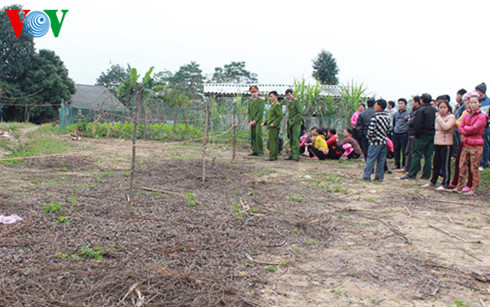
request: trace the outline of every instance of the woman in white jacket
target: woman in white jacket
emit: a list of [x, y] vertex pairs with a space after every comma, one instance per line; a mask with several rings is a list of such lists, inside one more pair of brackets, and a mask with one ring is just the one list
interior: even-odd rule
[[453, 143], [453, 135], [455, 127], [455, 117], [452, 113], [451, 107], [447, 101], [442, 101], [439, 105], [435, 120], [435, 124], [434, 151], [432, 177], [429, 183], [424, 186], [435, 186], [440, 175], [443, 177], [442, 184], [437, 190], [446, 190], [448, 187], [450, 179], [450, 168], [451, 150]]

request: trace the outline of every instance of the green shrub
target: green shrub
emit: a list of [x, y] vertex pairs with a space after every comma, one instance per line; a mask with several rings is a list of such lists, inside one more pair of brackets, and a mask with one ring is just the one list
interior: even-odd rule
[[[57, 154], [67, 152], [70, 148], [69, 144], [65, 141], [54, 137], [47, 137], [43, 138], [35, 139], [19, 146], [17, 148], [13, 148], [11, 153], [4, 156], [4, 158], [8, 158], [27, 157], [41, 155], [53, 154]], [[21, 164], [25, 164], [25, 160], [14, 160], [10, 161], [2, 161], [3, 165], [12, 166]]]
[[91, 246], [87, 246], [83, 248], [82, 248], [80, 253], [78, 253], [78, 256], [85, 259], [89, 258], [98, 261], [102, 260], [103, 256], [111, 251], [110, 249], [105, 250], [101, 247], [97, 246], [93, 248], [89, 247]]
[[36, 136], [40, 136], [55, 135], [59, 133], [59, 127], [57, 124], [53, 123], [47, 123], [49, 124], [45, 124], [38, 126], [37, 125], [37, 129], [33, 131], [26, 134], [27, 137], [32, 138]]
[[57, 220], [58, 224], [65, 224], [69, 223], [70, 220], [69, 217], [65, 216], [58, 216]]
[[62, 210], [62, 205], [57, 202], [53, 202], [55, 203], [46, 204], [43, 210], [44, 212], [51, 213], [57, 212]]
[[196, 207], [198, 205], [196, 195], [195, 193], [184, 193], [186, 197], [187, 203], [189, 206]]
[[83, 248], [82, 248], [80, 252], [71, 255], [60, 252], [54, 256], [60, 259], [66, 259], [64, 258], [72, 259], [80, 261], [87, 259], [92, 259], [96, 261], [100, 261], [104, 259], [102, 258], [111, 252], [112, 252], [114, 245], [110, 248], [105, 249], [99, 246], [91, 247], [89, 245]]
[[[188, 124], [178, 124], [156, 123], [158, 124], [142, 125], [138, 125], [137, 130], [137, 139], [144, 139], [164, 141], [173, 141], [198, 138], [203, 137], [204, 133], [200, 129]], [[134, 128], [133, 123], [99, 123], [95, 124], [95, 130], [93, 123], [88, 123], [82, 134], [95, 138], [110, 137], [128, 139], [132, 139], [133, 130]], [[65, 131], [69, 133], [72, 132], [75, 125], [71, 125]]]

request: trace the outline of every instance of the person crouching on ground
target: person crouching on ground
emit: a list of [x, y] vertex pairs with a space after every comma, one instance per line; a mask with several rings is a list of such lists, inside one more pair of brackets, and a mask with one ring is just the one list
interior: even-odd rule
[[444, 190], [448, 189], [450, 178], [450, 167], [451, 153], [453, 142], [453, 137], [456, 119], [447, 100], [443, 100], [439, 104], [435, 119], [435, 129], [433, 162], [432, 177], [429, 183], [423, 186], [435, 186], [439, 176], [441, 173], [443, 178], [442, 185], [436, 190]]
[[325, 140], [325, 137], [323, 133], [317, 128], [315, 127], [311, 129], [311, 130], [313, 141], [313, 143], [307, 143], [309, 154], [311, 158], [309, 159], [314, 160], [323, 160], [327, 158], [328, 152], [328, 146]]
[[[457, 129], [463, 137], [463, 148], [460, 160], [460, 170], [458, 184], [456, 188], [456, 191], [465, 195], [473, 195], [477, 192], [480, 178], [478, 167], [482, 158], [484, 141], [483, 138], [487, 121], [487, 116], [481, 112], [480, 108], [481, 104], [481, 98], [477, 92], [469, 94], [469, 111], [466, 113]], [[463, 192], [466, 172], [469, 169], [473, 176], [473, 181], [471, 189], [469, 192]], [[469, 168], [470, 160], [471, 162], [471, 168]]]
[[[347, 156], [347, 159], [355, 159], [359, 158], [362, 152], [360, 145], [358, 142], [352, 135], [353, 130], [351, 129], [344, 129], [343, 133], [344, 137], [344, 139], [342, 143], [341, 144], [341, 148], [345, 150], [343, 154]], [[348, 145], [353, 149], [348, 151], [347, 150], [347, 144]], [[349, 152], [350, 151], [350, 153], [346, 153]]]
[[302, 156], [306, 156], [308, 157], [309, 155], [307, 143], [312, 143], [313, 140], [311, 136], [305, 131], [303, 135], [301, 136], [300, 141], [300, 151]]
[[325, 137], [327, 145], [329, 149], [329, 151], [327, 157], [329, 159], [339, 160], [343, 153], [342, 146], [340, 146], [340, 143], [339, 138], [337, 134], [336, 129], [332, 128], [328, 129], [327, 131], [327, 129], [323, 130]]
[[272, 91], [269, 93], [269, 97], [271, 104], [271, 109], [269, 110], [267, 122], [267, 127], [269, 131], [269, 158], [264, 158], [264, 161], [274, 161], [278, 158], [280, 142], [279, 141], [279, 134], [281, 122], [283, 118], [282, 108], [278, 100], [278, 94], [276, 91]]
[[376, 112], [369, 124], [367, 136], [369, 141], [368, 155], [362, 180], [371, 181], [371, 175], [373, 171], [375, 163], [377, 163], [376, 167], [375, 180], [382, 182], [384, 178], [384, 168], [386, 160], [387, 150], [387, 144], [386, 139], [388, 134], [392, 128], [392, 119], [385, 110], [387, 103], [383, 98], [376, 101], [374, 108]]

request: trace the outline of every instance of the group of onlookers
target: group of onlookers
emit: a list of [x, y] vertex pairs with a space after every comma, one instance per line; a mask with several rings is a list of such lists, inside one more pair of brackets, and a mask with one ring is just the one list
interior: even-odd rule
[[[335, 159], [339, 159], [344, 155], [349, 159], [354, 159], [359, 157], [362, 153], [359, 143], [352, 136], [353, 132], [350, 128], [344, 131], [344, 141], [340, 140], [336, 130], [332, 128], [328, 129], [312, 128], [310, 134], [304, 129], [303, 122], [303, 107], [298, 99], [293, 96], [293, 91], [289, 88], [285, 93], [286, 106], [287, 110], [287, 135], [290, 149], [286, 160], [299, 161], [301, 155], [309, 158], [312, 160]], [[247, 110], [251, 134], [250, 135], [252, 151], [249, 155], [254, 156], [263, 156], [264, 154], [262, 135], [262, 127], [267, 127], [269, 134], [268, 146], [269, 152], [269, 157], [263, 159], [266, 161], [274, 161], [278, 159], [278, 155], [282, 148], [280, 140], [280, 130], [281, 122], [283, 118], [282, 105], [279, 101], [277, 92], [272, 90], [269, 94], [270, 107], [264, 120], [265, 101], [258, 96], [258, 86], [250, 86], [251, 97], [248, 101]]]
[[[399, 179], [414, 179], [422, 168], [422, 178], [430, 181], [423, 186], [435, 186], [442, 176], [441, 186], [436, 190], [449, 191], [453, 190], [470, 196], [477, 191], [479, 183], [479, 170], [486, 168], [488, 164], [490, 147], [490, 100], [486, 95], [486, 83], [477, 84], [474, 92], [469, 93], [462, 89], [457, 92], [455, 109], [451, 107], [449, 95], [442, 95], [433, 100], [431, 95], [427, 93], [412, 98], [412, 111], [407, 109], [409, 102], [403, 97], [396, 102], [392, 101], [368, 99], [365, 105], [361, 103], [351, 119], [352, 129], [343, 130], [344, 140], [340, 139], [335, 129], [322, 129], [315, 127], [311, 129], [311, 136], [302, 126], [303, 108], [298, 99], [293, 96], [293, 91], [288, 89], [285, 94], [288, 114], [287, 125], [287, 134], [290, 150], [286, 160], [299, 161], [301, 155], [308, 157], [312, 160], [339, 159], [343, 156], [347, 159], [356, 159], [363, 156], [366, 162], [362, 179], [370, 181], [373, 172], [377, 181], [383, 181], [385, 172], [391, 173], [387, 164], [387, 157], [393, 156], [395, 171], [406, 174]], [[280, 139], [280, 127], [283, 116], [282, 107], [276, 91], [269, 92], [271, 107], [264, 122], [263, 118], [265, 101], [259, 98], [257, 86], [251, 86], [250, 90], [252, 98], [248, 102], [248, 118], [251, 129], [252, 155], [260, 156], [264, 154], [262, 140], [262, 126], [267, 127], [269, 132], [268, 147], [270, 154], [266, 161], [276, 161], [281, 150]], [[451, 183], [451, 157], [456, 157], [454, 176]], [[421, 168], [422, 158], [425, 162]], [[466, 172], [469, 178], [466, 183]]]
[[[394, 110], [394, 102], [390, 103], [391, 107], [385, 112], [386, 101], [379, 99], [373, 105], [373, 100], [367, 100], [368, 108], [352, 118], [357, 117], [355, 127], [358, 132], [366, 159], [366, 164], [363, 176], [363, 180], [371, 180], [371, 175], [376, 162], [375, 180], [382, 181], [386, 167], [386, 145], [392, 138], [394, 146], [395, 170], [406, 175], [399, 178], [403, 180], [415, 179], [421, 168], [422, 157], [425, 161], [422, 172], [421, 178], [429, 181], [423, 187], [435, 187], [439, 178], [442, 177], [441, 185], [436, 189], [443, 191], [454, 191], [468, 195], [473, 195], [477, 191], [479, 183], [479, 171], [487, 167], [489, 161], [490, 137], [489, 121], [490, 117], [490, 100], [486, 95], [486, 83], [477, 84], [474, 92], [469, 93], [462, 89], [458, 91], [456, 99], [457, 104], [453, 111], [448, 94], [439, 96], [434, 101], [428, 93], [413, 97], [413, 107], [411, 113], [407, 112], [407, 100], [403, 98], [398, 99], [398, 110]], [[455, 173], [451, 183], [451, 159], [454, 155], [455, 159]], [[468, 171], [468, 180], [466, 183], [466, 175]]]

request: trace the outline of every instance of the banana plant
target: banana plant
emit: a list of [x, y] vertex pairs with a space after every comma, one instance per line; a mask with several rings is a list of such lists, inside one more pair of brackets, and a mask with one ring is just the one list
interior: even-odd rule
[[126, 212], [128, 216], [131, 214], [134, 198], [134, 178], [135, 172], [136, 150], [136, 139], [138, 123], [138, 111], [140, 106], [144, 106], [146, 100], [152, 97], [155, 93], [154, 89], [151, 89], [151, 77], [154, 67], [151, 67], [142, 79], [142, 82], [138, 83], [139, 76], [135, 68], [131, 68], [128, 80], [122, 83], [120, 90], [126, 98], [127, 107], [134, 108], [133, 119], [133, 130], [132, 145], [133, 143], [132, 151], [130, 179], [129, 187], [128, 200], [126, 207]]

